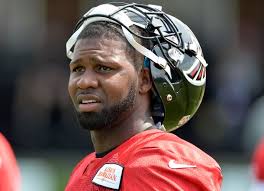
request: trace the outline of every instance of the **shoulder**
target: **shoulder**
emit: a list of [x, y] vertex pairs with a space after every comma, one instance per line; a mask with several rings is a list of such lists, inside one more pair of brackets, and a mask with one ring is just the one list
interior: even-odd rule
[[130, 152], [130, 156], [132, 160], [137, 160], [140, 158], [150, 157], [151, 159], [156, 157], [160, 159], [165, 158], [169, 158], [180, 162], [201, 163], [207, 163], [205, 164], [219, 167], [218, 163], [210, 156], [206, 153], [191, 143], [186, 141], [171, 133], [156, 130], [151, 132], [145, 137], [144, 137], [134, 146], [132, 151]]
[[264, 182], [264, 162], [263, 164], [264, 158], [264, 136], [261, 141], [257, 145], [253, 154], [252, 164], [253, 168], [253, 173], [256, 179], [262, 182]]
[[2, 167], [8, 168], [10, 170], [15, 170], [17, 167], [16, 159], [13, 151], [9, 143], [5, 137], [0, 133], [0, 158]]
[[83, 172], [85, 169], [88, 163], [89, 164], [95, 157], [95, 153], [93, 153], [95, 152], [91, 153], [86, 156], [81, 160], [80, 160], [74, 168], [71, 174], [72, 177], [73, 175], [78, 173], [78, 174]]
[[[0, 191], [1, 189], [1, 181], [5, 182], [5, 184], [3, 185], [6, 190], [11, 189], [18, 189], [20, 186], [20, 174], [19, 170], [14, 153], [9, 143], [4, 136], [0, 133]], [[8, 187], [9, 185], [10, 187], [10, 188]]]
[[168, 187], [168, 190], [172, 190], [178, 188], [190, 190], [220, 190], [220, 186], [222, 178], [220, 167], [214, 159], [204, 152], [192, 144], [184, 140], [173, 134], [159, 131], [153, 131], [150, 135], [144, 139], [131, 151], [124, 169], [127, 174], [124, 174], [124, 180], [131, 177], [140, 184], [148, 185], [146, 181], [152, 180], [151, 186], [156, 186], [157, 188]]
[[92, 154], [88, 154], [87, 156], [77, 163], [77, 164], [74, 168], [70, 175], [70, 178], [69, 178], [67, 186], [69, 186], [71, 184], [77, 179], [82, 176], [83, 172], [84, 172], [86, 167], [92, 160], [93, 159], [95, 158], [95, 153], [90, 153]]
[[12, 158], [14, 157], [13, 154], [13, 152], [10, 145], [4, 136], [0, 133], [0, 153], [1, 155], [6, 154], [4, 155], [12, 156]]

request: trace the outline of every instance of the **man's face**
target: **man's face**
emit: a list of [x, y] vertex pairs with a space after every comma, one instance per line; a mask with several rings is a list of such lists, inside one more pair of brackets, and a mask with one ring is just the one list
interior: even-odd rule
[[133, 65], [126, 55], [124, 42], [105, 39], [92, 39], [88, 38], [78, 40], [75, 46], [72, 60], [70, 64], [70, 75], [68, 87], [69, 93], [75, 108], [80, 123], [83, 128], [93, 130], [107, 127], [111, 127], [117, 124], [125, 118], [132, 110], [136, 101], [138, 89], [138, 74]]

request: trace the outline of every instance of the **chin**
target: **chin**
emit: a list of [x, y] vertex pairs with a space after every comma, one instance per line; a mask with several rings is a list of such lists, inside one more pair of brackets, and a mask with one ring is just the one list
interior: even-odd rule
[[83, 129], [90, 130], [99, 130], [107, 128], [111, 123], [106, 115], [104, 115], [101, 113], [90, 112], [84, 113], [79, 112], [78, 114], [77, 112], [77, 117], [80, 125]]

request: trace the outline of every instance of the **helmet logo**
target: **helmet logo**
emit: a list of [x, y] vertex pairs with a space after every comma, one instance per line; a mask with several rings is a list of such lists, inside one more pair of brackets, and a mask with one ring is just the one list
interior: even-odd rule
[[183, 73], [186, 79], [192, 84], [198, 86], [204, 85], [206, 80], [206, 67], [197, 59], [196, 61], [189, 70], [185, 71], [183, 69]]

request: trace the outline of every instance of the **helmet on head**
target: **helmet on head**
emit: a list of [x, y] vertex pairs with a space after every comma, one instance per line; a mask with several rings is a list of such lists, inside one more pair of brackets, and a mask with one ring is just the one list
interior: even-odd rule
[[[128, 42], [139, 52], [145, 56], [144, 66], [150, 68], [153, 84], [152, 116], [155, 123], [163, 125], [167, 131], [171, 131], [185, 124], [195, 113], [200, 105], [204, 94], [206, 77], [206, 68], [207, 64], [203, 56], [201, 48], [198, 41], [193, 33], [186, 25], [176, 18], [161, 11], [161, 6], [150, 5], [119, 3], [110, 3], [108, 4], [103, 4], [93, 8], [87, 12], [77, 24], [75, 32], [69, 39], [66, 44], [67, 56], [71, 59], [74, 46], [79, 35], [86, 26], [93, 22], [104, 21], [115, 23], [120, 26]], [[145, 47], [136, 41], [134, 37], [151, 41], [152, 47]], [[133, 25], [138, 27], [145, 31], [149, 35], [143, 36], [130, 29]]]

